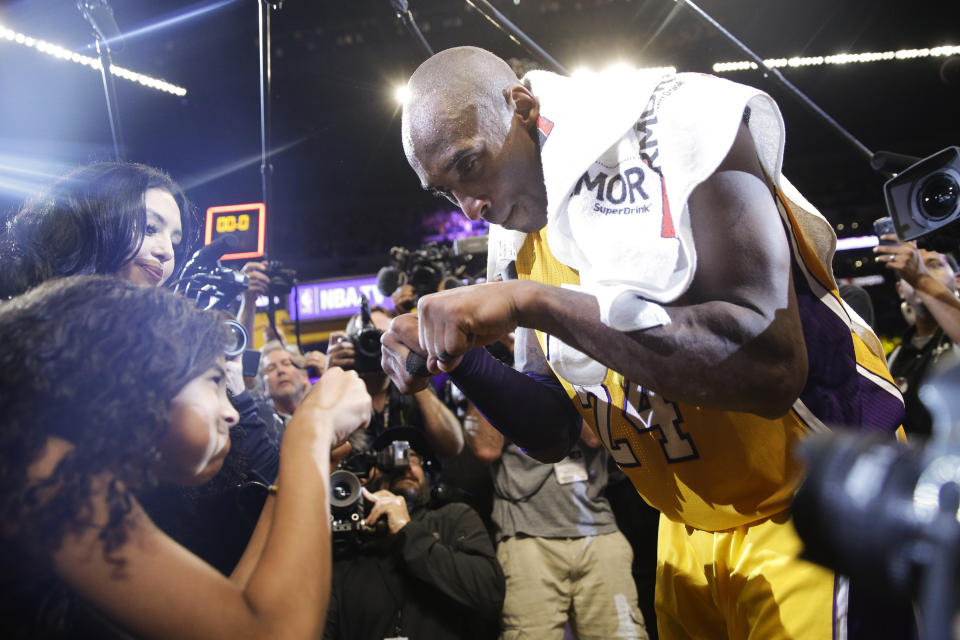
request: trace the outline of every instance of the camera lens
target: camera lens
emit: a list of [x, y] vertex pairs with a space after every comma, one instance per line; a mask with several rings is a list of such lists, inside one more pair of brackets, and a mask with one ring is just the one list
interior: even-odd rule
[[361, 493], [361, 484], [359, 478], [351, 472], [344, 470], [337, 470], [330, 476], [331, 496], [331, 508], [338, 508], [349, 507], [359, 500]]
[[230, 337], [227, 345], [225, 349], [225, 356], [232, 357], [242, 354], [246, 348], [248, 340], [247, 334], [243, 326], [235, 320], [228, 318], [225, 322], [230, 331]]
[[333, 497], [339, 501], [341, 501], [349, 497], [351, 493], [350, 486], [346, 483], [342, 482], [332, 487], [332, 493]]
[[381, 356], [381, 344], [380, 340], [383, 333], [377, 329], [364, 329], [357, 337], [355, 341], [355, 347], [358, 353], [364, 356], [379, 360]]
[[917, 192], [918, 204], [922, 214], [933, 220], [941, 220], [955, 213], [957, 209], [960, 196], [960, 186], [955, 178], [948, 173], [941, 172], [929, 176], [921, 185]]

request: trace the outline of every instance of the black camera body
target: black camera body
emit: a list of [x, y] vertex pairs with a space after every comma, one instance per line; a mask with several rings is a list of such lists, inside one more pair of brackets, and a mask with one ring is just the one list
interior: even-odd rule
[[896, 233], [900, 240], [909, 241], [939, 230], [960, 218], [960, 148], [952, 146], [919, 161], [883, 184], [887, 209], [894, 223]]
[[373, 504], [362, 496], [362, 479], [368, 478], [370, 469], [374, 466], [383, 473], [395, 473], [409, 467], [411, 446], [408, 441], [398, 440], [390, 443], [376, 452], [362, 452], [349, 456], [330, 477], [330, 519], [335, 555], [342, 556], [357, 548], [363, 541], [385, 535], [387, 531], [385, 521], [374, 527], [368, 526], [365, 520]]
[[359, 373], [382, 372], [381, 357], [381, 344], [380, 340], [383, 332], [375, 326], [372, 321], [369, 302], [365, 295], [361, 295], [360, 327], [348, 331], [347, 339], [354, 345], [354, 362], [353, 369]]
[[368, 511], [361, 489], [362, 484], [359, 476], [351, 471], [344, 469], [339, 469], [331, 474], [330, 479], [331, 494], [330, 499], [330, 513], [331, 531], [335, 537], [359, 533], [365, 529], [364, 519]]
[[905, 445], [894, 442], [891, 437], [844, 431], [813, 434], [802, 442], [797, 452], [809, 470], [795, 497], [792, 509], [795, 527], [804, 544], [803, 556], [868, 585], [881, 585], [884, 591], [915, 600], [920, 606], [923, 638], [949, 638], [954, 613], [960, 609], [960, 424], [960, 366], [940, 365], [931, 379], [920, 387], [920, 397], [934, 417], [934, 437], [927, 443]]
[[390, 250], [391, 262], [390, 266], [382, 268], [378, 274], [378, 286], [384, 295], [390, 296], [398, 286], [409, 284], [413, 287], [416, 297], [436, 292], [447, 270], [445, 262], [447, 256], [444, 250], [448, 247], [442, 247], [436, 243], [430, 243], [416, 250], [409, 250], [403, 247], [394, 247]]
[[[410, 284], [414, 291], [413, 305], [422, 296], [437, 292], [443, 282], [446, 289], [463, 284], [462, 279], [474, 280], [467, 276], [468, 266], [474, 258], [474, 254], [461, 251], [458, 246], [453, 247], [435, 242], [430, 242], [415, 250], [409, 250], [403, 247], [393, 247], [390, 251], [391, 260], [389, 265], [380, 269], [377, 276], [377, 287], [383, 295], [390, 296], [400, 286]], [[399, 309], [404, 312], [412, 309]]]
[[283, 297], [288, 295], [296, 283], [297, 275], [296, 270], [285, 268], [281, 262], [276, 260], [268, 260], [264, 273], [269, 279], [267, 295], [271, 297]]

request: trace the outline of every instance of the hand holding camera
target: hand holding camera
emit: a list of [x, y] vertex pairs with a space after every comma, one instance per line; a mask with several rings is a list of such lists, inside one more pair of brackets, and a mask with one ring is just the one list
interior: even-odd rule
[[410, 517], [405, 499], [384, 489], [372, 493], [364, 487], [360, 490], [365, 498], [374, 504], [365, 519], [365, 524], [369, 527], [373, 527], [383, 516], [391, 534], [395, 534], [407, 524], [409, 523]]
[[249, 304], [255, 304], [257, 299], [261, 295], [266, 295], [269, 287], [269, 278], [266, 273], [267, 267], [267, 262], [263, 261], [254, 261], [246, 263], [241, 270], [249, 278], [249, 285], [243, 294], [245, 301]]
[[354, 344], [344, 332], [333, 332], [330, 336], [327, 352], [327, 359], [325, 367], [325, 371], [332, 367], [339, 367], [346, 370], [350, 370], [355, 368], [355, 351]]
[[915, 288], [918, 280], [928, 273], [915, 242], [901, 242], [895, 232], [893, 220], [889, 217], [877, 219], [874, 223], [874, 230], [879, 239], [879, 245], [874, 248], [875, 260], [894, 272], [897, 277], [901, 278]]

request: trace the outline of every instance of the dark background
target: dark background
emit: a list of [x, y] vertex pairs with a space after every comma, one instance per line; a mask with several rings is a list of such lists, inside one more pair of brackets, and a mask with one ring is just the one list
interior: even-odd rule
[[[386, 261], [391, 245], [417, 246], [451, 207], [423, 192], [403, 156], [394, 86], [402, 84], [425, 56], [398, 21], [387, 0], [288, 0], [273, 15], [273, 130], [274, 198], [267, 222], [271, 255], [298, 270], [302, 281], [376, 272]], [[261, 200], [257, 1], [223, 0], [204, 2], [112, 0], [116, 21], [123, 32], [145, 31], [128, 38], [113, 62], [187, 88], [183, 99], [116, 80], [127, 158], [164, 168], [185, 187], [196, 208]], [[7, 214], [53, 176], [79, 163], [111, 157], [112, 146], [99, 73], [0, 39], [0, 213]], [[495, 0], [498, 8], [569, 69], [588, 64], [596, 69], [620, 59], [638, 66], [674, 65], [680, 71], [710, 72], [713, 61], [744, 60], [743, 53], [671, 0]], [[960, 44], [960, 2], [880, 2], [864, 0], [701, 0], [698, 4], [763, 57], [788, 57]], [[942, 57], [783, 70], [783, 74], [868, 147], [924, 156], [960, 141], [960, 87], [941, 78]], [[785, 173], [836, 227], [839, 236], [869, 234], [871, 220], [883, 214], [882, 179], [853, 148], [755, 70], [723, 75], [768, 90], [780, 103], [787, 126]], [[483, 46], [504, 57], [531, 57], [463, 2], [455, 0], [411, 0], [411, 8], [434, 50], [464, 44]], [[0, 4], [0, 25], [88, 54], [92, 37], [74, 2], [67, 0], [6, 0]], [[839, 276], [877, 272], [864, 253], [844, 252], [836, 264]], [[884, 323], [897, 323], [888, 287], [872, 287]]]

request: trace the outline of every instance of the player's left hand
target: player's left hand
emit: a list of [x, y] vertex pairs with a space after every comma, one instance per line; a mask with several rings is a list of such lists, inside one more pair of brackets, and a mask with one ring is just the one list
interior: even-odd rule
[[460, 287], [421, 297], [418, 304], [419, 329], [419, 345], [427, 353], [427, 368], [433, 373], [452, 371], [458, 366], [464, 354], [471, 349], [495, 342], [503, 335], [515, 330], [520, 320], [519, 302], [536, 284], [524, 281], [513, 280]]
[[375, 504], [365, 519], [365, 524], [372, 527], [382, 516], [386, 516], [386, 521], [391, 534], [395, 534], [407, 524], [410, 519], [405, 500], [401, 497], [387, 490], [382, 490], [372, 493], [363, 486], [361, 490], [364, 497]]
[[883, 264], [910, 285], [916, 287], [919, 279], [924, 275], [929, 274], [924, 264], [919, 250], [914, 242], [905, 243], [899, 242], [895, 234], [885, 234], [880, 240], [896, 241], [896, 244], [880, 244], [873, 250], [876, 255], [876, 261]]

